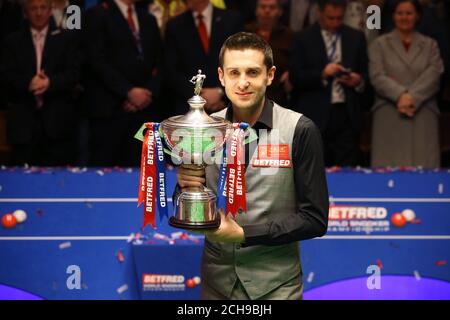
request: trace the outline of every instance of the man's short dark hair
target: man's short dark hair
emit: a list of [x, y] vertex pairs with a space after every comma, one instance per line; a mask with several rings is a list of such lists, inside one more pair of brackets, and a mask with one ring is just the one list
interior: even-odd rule
[[347, 0], [317, 0], [319, 10], [323, 12], [326, 6], [328, 5], [335, 6], [339, 7], [346, 8], [347, 4]]
[[223, 44], [220, 51], [219, 58], [219, 64], [220, 68], [223, 68], [224, 59], [224, 55], [226, 50], [239, 50], [252, 49], [257, 50], [263, 53], [264, 57], [264, 62], [268, 71], [273, 65], [273, 53], [271, 48], [269, 44], [263, 39], [257, 35], [253, 33], [243, 32], [239, 32], [228, 37]]

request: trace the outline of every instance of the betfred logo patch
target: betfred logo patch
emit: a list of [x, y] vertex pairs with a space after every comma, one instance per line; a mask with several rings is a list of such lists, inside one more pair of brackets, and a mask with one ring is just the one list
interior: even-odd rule
[[272, 144], [270, 145], [258, 145], [258, 151], [257, 156], [252, 162], [252, 167], [267, 167], [288, 168], [292, 167], [292, 161], [290, 157], [289, 146], [288, 144]]

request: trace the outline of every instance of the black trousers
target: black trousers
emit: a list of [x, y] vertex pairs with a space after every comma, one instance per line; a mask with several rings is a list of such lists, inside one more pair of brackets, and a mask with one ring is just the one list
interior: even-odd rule
[[322, 133], [324, 145], [325, 163], [326, 167], [335, 166], [357, 166], [360, 158], [359, 139], [359, 135], [353, 130], [346, 107], [344, 103], [333, 104], [331, 108], [330, 117], [326, 128]]
[[[36, 110], [32, 138], [30, 141], [23, 143], [11, 143], [12, 150], [11, 155], [11, 165], [15, 165], [22, 166], [26, 164], [33, 166], [60, 166], [73, 165], [74, 163], [77, 147], [74, 136], [66, 136], [54, 138], [50, 137], [45, 130], [41, 111]], [[76, 124], [68, 124], [66, 125], [73, 126]]]

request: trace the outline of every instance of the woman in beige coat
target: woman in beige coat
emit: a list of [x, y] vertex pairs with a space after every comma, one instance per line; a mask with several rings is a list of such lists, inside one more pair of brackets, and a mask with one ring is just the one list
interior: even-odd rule
[[395, 30], [376, 39], [369, 48], [369, 72], [371, 81], [376, 93], [376, 99], [373, 107], [372, 146], [371, 166], [409, 166], [440, 167], [440, 157], [438, 129], [439, 112], [435, 96], [439, 88], [440, 77], [444, 69], [436, 41], [413, 30], [420, 16], [420, 6], [417, 0], [400, 0], [395, 4], [393, 17], [395, 24]]

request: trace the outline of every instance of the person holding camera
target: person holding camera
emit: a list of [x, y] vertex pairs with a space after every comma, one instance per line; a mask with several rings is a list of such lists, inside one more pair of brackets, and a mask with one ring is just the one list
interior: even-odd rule
[[361, 100], [367, 83], [368, 69], [367, 47], [364, 33], [343, 24], [346, 6], [346, 0], [319, 0], [318, 5], [319, 22], [309, 28], [297, 34], [293, 44], [290, 69], [290, 80], [294, 88], [292, 94], [293, 100], [291, 104], [295, 111], [302, 113], [314, 121], [321, 130], [324, 142], [325, 162], [326, 166], [356, 166], [359, 162], [359, 133], [361, 129]]

